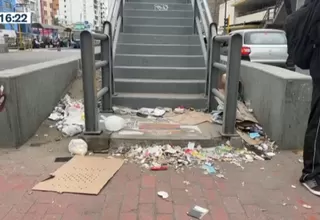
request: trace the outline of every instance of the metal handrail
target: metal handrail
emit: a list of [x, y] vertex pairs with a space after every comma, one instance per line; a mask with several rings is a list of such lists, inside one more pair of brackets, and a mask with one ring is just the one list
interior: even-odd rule
[[[194, 34], [198, 33], [200, 36], [204, 32], [206, 35], [207, 41], [207, 45], [204, 44], [202, 36], [200, 37], [202, 48], [204, 55], [207, 68], [206, 79], [206, 94], [208, 97], [208, 102], [209, 112], [217, 108], [217, 103], [215, 98], [217, 98], [224, 102], [223, 122], [222, 129], [222, 135], [229, 137], [235, 135], [235, 128], [237, 105], [239, 80], [240, 78], [241, 51], [242, 45], [242, 36], [239, 34], [221, 36], [217, 36], [217, 25], [213, 22], [209, 8], [206, 0], [194, 0], [193, 4], [194, 14]], [[227, 65], [221, 64], [220, 44], [225, 42], [228, 42], [229, 47], [228, 54]], [[220, 74], [221, 70], [225, 72], [227, 76], [225, 95], [222, 94], [217, 90], [220, 78]]]
[[[81, 52], [82, 71], [84, 98], [85, 128], [85, 134], [99, 134], [102, 132], [99, 127], [97, 100], [101, 98], [102, 106], [102, 112], [108, 112], [112, 111], [112, 96], [114, 92], [113, 62], [115, 53], [115, 47], [119, 33], [119, 32], [123, 30], [123, 18], [124, 0], [116, 0], [112, 7], [112, 12], [108, 14], [107, 20], [103, 23], [103, 34], [90, 32], [86, 30], [81, 32], [80, 36]], [[101, 68], [102, 84], [101, 88], [96, 94], [95, 77], [96, 70]], [[99, 61], [95, 60], [94, 40], [100, 40], [101, 56]]]
[[[201, 0], [194, 0], [193, 2], [194, 16], [194, 33], [198, 33], [201, 41], [201, 45], [204, 56], [205, 62], [207, 67], [206, 74], [206, 82], [208, 82], [209, 76], [209, 58], [210, 50], [211, 38], [217, 35], [217, 26], [213, 21], [207, 1], [205, 0], [199, 1]], [[207, 40], [207, 44], [206, 45], [202, 36], [203, 31], [204, 31]], [[206, 95], [208, 92], [208, 83], [206, 83], [206, 89], [205, 87]], [[203, 28], [204, 30], [202, 30], [202, 26]], [[203, 25], [200, 24], [202, 23]]]
[[[276, 3], [277, 4], [271, 7], [267, 8], [267, 10], [263, 18], [263, 22], [264, 21], [274, 20], [275, 19], [278, 12], [284, 0], [277, 0]], [[270, 11], [273, 9], [274, 10], [272, 18], [270, 20]]]
[[276, 2], [275, 9], [275, 13], [277, 13], [281, 5], [283, 4], [284, 0], [277, 0]]
[[[208, 85], [209, 90], [208, 95], [208, 99], [209, 111], [215, 110], [217, 107], [217, 102], [215, 98], [217, 98], [223, 102], [224, 102], [223, 120], [222, 131], [222, 135], [228, 137], [236, 135], [235, 129], [237, 106], [238, 96], [238, 92], [240, 77], [241, 56], [242, 40], [242, 35], [238, 34], [233, 34], [231, 35], [217, 36], [212, 38], [209, 61], [210, 59], [209, 68], [210, 66]], [[227, 42], [228, 42], [228, 56], [226, 65], [221, 63], [221, 56], [220, 52], [221, 44]], [[225, 95], [219, 92], [218, 87], [220, 79], [221, 73], [222, 72], [226, 73], [226, 80]]]

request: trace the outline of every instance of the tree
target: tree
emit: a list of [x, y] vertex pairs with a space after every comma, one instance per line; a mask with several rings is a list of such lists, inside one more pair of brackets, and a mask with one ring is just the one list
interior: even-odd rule
[[60, 21], [59, 22], [59, 17], [58, 19], [57, 17], [53, 19], [53, 24], [55, 25], [59, 25]]

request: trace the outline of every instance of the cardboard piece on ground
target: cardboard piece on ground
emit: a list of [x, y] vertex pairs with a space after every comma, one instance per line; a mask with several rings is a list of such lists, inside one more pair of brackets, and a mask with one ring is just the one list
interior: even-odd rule
[[139, 130], [166, 130], [170, 129], [171, 130], [175, 130], [180, 129], [180, 125], [178, 124], [166, 123], [162, 123], [154, 122], [156, 123], [150, 122], [152, 123], [148, 122], [147, 123], [141, 122], [143, 123], [139, 123], [138, 128], [139, 126]]
[[238, 129], [237, 128], [237, 132], [239, 135], [247, 144], [252, 145], [258, 145], [262, 143], [263, 141], [259, 139], [254, 139], [250, 138], [250, 136], [246, 133]]
[[[243, 102], [239, 101], [237, 103], [236, 121], [238, 123], [244, 122], [244, 121], [249, 122], [256, 123], [254, 124], [259, 124], [257, 120], [253, 115], [248, 109]], [[220, 99], [216, 98], [217, 101], [219, 105], [224, 105], [224, 104]]]
[[237, 121], [242, 121], [240, 122], [246, 121], [250, 121], [254, 123], [259, 124], [257, 120], [253, 115], [248, 109], [245, 105], [245, 104], [240, 101], [238, 101], [237, 108]]
[[52, 191], [62, 193], [66, 192], [71, 193], [88, 194], [97, 195], [104, 186], [114, 175], [120, 168], [123, 164], [123, 160], [114, 158], [93, 157], [89, 156], [88, 157], [82, 156], [74, 156], [71, 160], [59, 168], [54, 173], [50, 174], [50, 177], [34, 186], [32, 190], [45, 191]]
[[212, 119], [210, 114], [202, 113], [204, 112], [190, 111], [186, 111], [185, 113], [181, 114], [169, 113], [165, 115], [165, 118], [173, 122], [177, 123], [181, 125], [197, 125], [206, 122], [212, 122]]

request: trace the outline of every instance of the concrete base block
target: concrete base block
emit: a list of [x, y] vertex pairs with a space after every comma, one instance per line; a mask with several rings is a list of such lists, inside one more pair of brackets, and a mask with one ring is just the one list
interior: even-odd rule
[[244, 95], [246, 100], [250, 100], [252, 109], [254, 110], [254, 114], [262, 125], [267, 134], [274, 140], [276, 141], [280, 149], [298, 149], [303, 147], [304, 137], [310, 108], [312, 89], [312, 84], [311, 77], [300, 73], [290, 71], [285, 69], [267, 65], [242, 61], [241, 70], [241, 78], [244, 88]]
[[2, 71], [0, 73], [0, 85], [4, 85], [4, 91], [7, 97], [7, 101], [5, 104], [5, 110], [0, 113], [0, 147], [16, 147], [27, 141], [34, 133], [42, 122], [46, 119], [58, 102], [70, 84], [76, 76], [79, 69], [78, 58], [65, 58], [67, 59], [56, 60], [34, 65]]

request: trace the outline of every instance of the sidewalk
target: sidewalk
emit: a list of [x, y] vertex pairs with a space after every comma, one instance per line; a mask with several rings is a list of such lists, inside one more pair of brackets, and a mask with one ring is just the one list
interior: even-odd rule
[[[320, 199], [310, 194], [299, 185], [298, 180], [302, 164], [298, 162], [299, 157], [291, 152], [282, 152], [274, 157], [271, 161], [256, 161], [252, 163], [244, 164], [244, 170], [232, 164], [224, 163], [219, 164], [224, 171], [226, 179], [220, 179], [214, 176], [206, 175], [200, 169], [193, 169], [178, 173], [174, 170], [154, 172], [144, 172], [135, 164], [125, 164], [106, 186], [98, 196], [94, 196], [30, 191], [34, 184], [46, 177], [49, 173], [54, 171], [63, 164], [53, 162], [56, 156], [68, 156], [67, 146], [69, 141], [65, 139], [57, 142], [53, 142], [37, 147], [25, 146], [17, 150], [0, 150], [0, 220], [7, 220], [103, 220], [187, 220], [192, 219], [185, 214], [192, 206], [197, 205], [210, 209], [209, 213], [202, 219], [207, 220], [304, 220], [315, 220], [320, 219]], [[156, 193], [161, 190], [169, 193], [168, 201], [159, 198]], [[303, 204], [311, 205], [311, 209], [304, 208]], [[188, 186], [185, 181], [191, 182]]]

